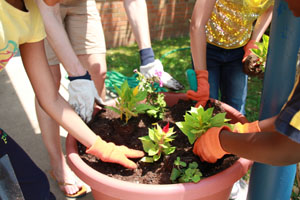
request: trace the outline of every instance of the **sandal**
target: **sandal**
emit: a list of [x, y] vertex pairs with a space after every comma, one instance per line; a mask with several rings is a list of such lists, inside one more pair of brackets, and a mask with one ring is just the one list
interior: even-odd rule
[[[64, 195], [69, 198], [79, 198], [85, 196], [87, 191], [86, 187], [83, 184], [81, 188], [81, 189], [74, 194], [69, 194], [65, 192], [67, 191], [64, 191]], [[74, 185], [76, 183], [61, 182], [57, 181], [56, 177], [54, 175], [53, 171], [50, 171], [50, 174], [54, 181], [55, 180], [57, 182], [60, 188], [64, 186], [70, 185]]]

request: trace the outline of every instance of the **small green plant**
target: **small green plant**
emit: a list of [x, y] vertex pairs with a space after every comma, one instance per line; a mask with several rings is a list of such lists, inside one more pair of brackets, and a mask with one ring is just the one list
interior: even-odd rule
[[141, 103], [147, 96], [147, 91], [145, 91], [139, 90], [138, 85], [134, 88], [130, 88], [127, 81], [128, 80], [124, 81], [120, 88], [119, 88], [115, 86], [114, 87], [118, 95], [117, 101], [116, 103], [116, 107], [110, 106], [106, 106], [106, 108], [110, 109], [119, 114], [120, 114], [120, 119], [122, 120], [124, 115], [126, 117], [125, 118], [126, 124], [130, 118], [133, 117], [137, 117], [139, 113], [144, 113], [148, 110], [153, 109], [153, 106], [149, 105], [150, 104]]
[[173, 132], [173, 128], [169, 128], [169, 122], [167, 125], [163, 127], [163, 129], [157, 124], [156, 123], [156, 128], [151, 129], [149, 128], [148, 136], [139, 137], [143, 145], [143, 147], [144, 151], [148, 153], [148, 156], [143, 157], [140, 161], [152, 163], [158, 160], [159, 160], [162, 154], [163, 153], [167, 155], [168, 155], [174, 152], [176, 148], [171, 146], [170, 142], [174, 140], [175, 136], [174, 137], [175, 132]]
[[147, 78], [136, 69], [133, 71], [138, 74], [137, 80], [138, 79], [139, 80], [139, 84], [138, 85], [140, 90], [147, 91], [147, 96], [146, 101], [148, 104], [153, 106], [152, 109], [147, 110], [147, 114], [155, 118], [162, 119], [165, 111], [166, 105], [166, 103], [164, 99], [164, 94], [162, 93], [157, 92], [155, 86], [154, 88], [154, 83], [158, 81], [160, 82], [160, 87], [162, 87], [162, 83], [160, 80], [161, 73], [157, 72], [157, 76], [151, 77], [152, 78]]
[[262, 37], [262, 42], [256, 42], [258, 49], [253, 48], [252, 47], [251, 52], [255, 54], [259, 59], [257, 62], [258, 65], [260, 65], [262, 71], [264, 72], [265, 70], [265, 66], [267, 57], [269, 41], [269, 36], [264, 34]]
[[174, 168], [173, 168], [171, 173], [170, 180], [174, 183], [178, 182], [183, 183], [192, 182], [196, 183], [200, 181], [202, 176], [202, 174], [198, 168], [198, 164], [195, 162], [189, 163], [188, 168], [186, 162], [181, 161], [179, 156], [177, 158], [174, 162]]
[[207, 131], [209, 128], [214, 127], [220, 127], [224, 125], [226, 125], [232, 128], [232, 124], [226, 123], [231, 120], [225, 118], [226, 113], [219, 113], [213, 116], [213, 109], [215, 108], [209, 108], [205, 110], [202, 106], [197, 107], [199, 108], [191, 107], [191, 110], [187, 111], [185, 115], [184, 116], [184, 121], [180, 122], [176, 122], [176, 124], [180, 129], [188, 138], [190, 144], [193, 144], [197, 138]]

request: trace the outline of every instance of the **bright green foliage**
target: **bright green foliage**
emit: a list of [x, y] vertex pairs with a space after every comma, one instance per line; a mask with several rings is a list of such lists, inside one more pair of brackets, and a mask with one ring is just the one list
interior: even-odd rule
[[257, 61], [257, 64], [260, 65], [261, 68], [263, 72], [265, 71], [265, 67], [267, 56], [269, 41], [269, 36], [264, 34], [262, 37], [263, 41], [260, 43], [261, 42], [256, 42], [256, 44], [258, 47], [258, 49], [253, 48], [252, 50], [251, 48], [251, 52], [255, 54], [259, 59], [259, 61]]
[[180, 157], [176, 157], [178, 158], [174, 161], [174, 166], [175, 166], [172, 170], [170, 178], [170, 180], [174, 183], [178, 182], [183, 183], [192, 182], [196, 183], [200, 181], [202, 176], [202, 174], [198, 168], [198, 164], [195, 162], [189, 163], [188, 168], [186, 163], [182, 161], [180, 161]]
[[136, 117], [138, 114], [143, 113], [150, 109], [153, 109], [153, 106], [143, 103], [139, 103], [142, 101], [147, 97], [147, 91], [143, 91], [139, 90], [137, 85], [135, 88], [130, 88], [128, 84], [127, 80], [121, 85], [121, 89], [115, 86], [115, 89], [118, 95], [117, 101], [116, 103], [116, 107], [108, 106], [105, 107], [108, 108], [121, 115], [119, 116], [122, 120], [124, 115], [126, 117], [125, 118], [126, 124], [131, 117]]
[[219, 113], [214, 116], [213, 115], [213, 108], [209, 108], [206, 110], [201, 106], [197, 107], [199, 108], [191, 107], [191, 111], [187, 111], [184, 117], [184, 121], [180, 122], [176, 122], [176, 124], [181, 130], [188, 138], [190, 144], [193, 144], [197, 138], [207, 131], [209, 128], [214, 127], [220, 127], [224, 125], [226, 125], [230, 127], [233, 126], [226, 122], [230, 121], [231, 120], [225, 118], [226, 113]]
[[176, 147], [172, 147], [170, 143], [170, 142], [174, 140], [175, 136], [174, 137], [175, 132], [173, 132], [173, 128], [169, 128], [169, 122], [163, 129], [157, 124], [156, 128], [151, 129], [149, 128], [148, 136], [139, 137], [143, 145], [143, 148], [145, 152], [147, 152], [149, 157], [146, 156], [141, 159], [141, 161], [146, 162], [154, 162], [160, 159], [160, 158], [162, 154], [163, 153], [167, 155], [172, 153], [175, 151]]
[[166, 103], [164, 99], [164, 94], [162, 93], [157, 92], [155, 86], [154, 88], [154, 83], [155, 81], [159, 81], [159, 76], [151, 77], [152, 78], [147, 78], [136, 69], [137, 70], [134, 70], [138, 75], [137, 79], [139, 80], [139, 85], [138, 85], [140, 90], [144, 90], [147, 91], [147, 96], [146, 101], [148, 104], [153, 106], [152, 109], [147, 110], [147, 114], [150, 116], [155, 117], [153, 118], [163, 119], [163, 115], [165, 111]]

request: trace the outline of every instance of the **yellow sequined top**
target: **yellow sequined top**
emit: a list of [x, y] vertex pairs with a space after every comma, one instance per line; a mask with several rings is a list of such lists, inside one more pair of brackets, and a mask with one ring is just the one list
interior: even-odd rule
[[217, 0], [215, 5], [211, 16], [206, 26], [206, 30], [207, 42], [214, 45], [227, 49], [231, 49], [241, 47], [247, 43], [251, 36], [254, 21], [267, 9], [274, 4], [274, 0]]

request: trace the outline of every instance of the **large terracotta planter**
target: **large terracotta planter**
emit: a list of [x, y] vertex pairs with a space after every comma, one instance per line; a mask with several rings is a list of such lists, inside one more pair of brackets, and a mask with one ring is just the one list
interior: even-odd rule
[[[89, 166], [83, 161], [81, 159], [78, 154], [76, 140], [69, 134], [66, 141], [67, 160], [69, 165], [76, 175], [91, 187], [93, 195], [95, 200], [228, 200], [233, 184], [243, 176], [245, 175], [253, 162], [242, 158], [238, 160], [230, 167], [220, 173], [202, 180], [198, 183], [187, 183], [158, 185], [144, 184], [137, 184], [115, 179], [98, 172]], [[222, 104], [228, 115], [227, 117], [232, 119], [232, 122], [239, 122], [244, 123], [248, 121], [244, 116], [229, 105]], [[166, 93], [166, 100], [169, 106], [176, 104], [179, 99], [187, 99], [184, 93]]]

